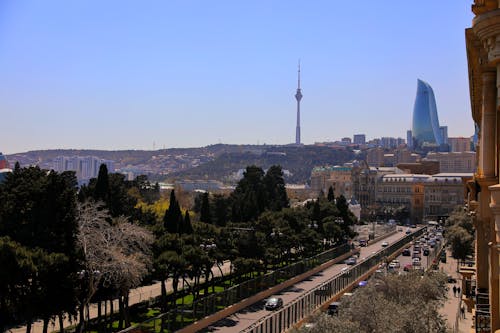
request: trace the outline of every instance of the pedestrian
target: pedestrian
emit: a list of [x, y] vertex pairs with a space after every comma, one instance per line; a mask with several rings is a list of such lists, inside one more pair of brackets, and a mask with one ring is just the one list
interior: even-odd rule
[[456, 298], [457, 287], [454, 285], [452, 289], [453, 289], [454, 298], [455, 296]]
[[457, 293], [458, 297], [461, 297], [461, 289], [459, 285], [457, 288]]
[[462, 303], [460, 308], [461, 318], [465, 319], [465, 307], [463, 303]]

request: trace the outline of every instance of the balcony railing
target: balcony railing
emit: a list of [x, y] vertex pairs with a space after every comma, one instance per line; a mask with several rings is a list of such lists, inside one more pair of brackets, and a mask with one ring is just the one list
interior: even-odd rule
[[478, 290], [476, 294], [475, 318], [475, 332], [477, 333], [482, 332], [487, 333], [491, 332], [490, 321], [490, 315], [489, 294], [484, 290]]

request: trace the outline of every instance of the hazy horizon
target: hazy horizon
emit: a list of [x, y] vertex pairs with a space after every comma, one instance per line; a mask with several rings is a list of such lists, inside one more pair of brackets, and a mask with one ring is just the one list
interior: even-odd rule
[[0, 2], [0, 67], [3, 79], [0, 85], [0, 106], [3, 126], [0, 132], [0, 151], [6, 154], [52, 149], [141, 150], [202, 147], [218, 143], [283, 145], [295, 142], [295, 124], [297, 76], [297, 60], [301, 59], [302, 77], [301, 128], [303, 144], [331, 141], [361, 133], [369, 139], [385, 136], [406, 138], [406, 130], [410, 128], [418, 78], [428, 82], [435, 92], [440, 125], [448, 127], [449, 137], [472, 136], [474, 128], [470, 108], [464, 29], [472, 24], [471, 2], [443, 1], [396, 2], [391, 4], [319, 1], [305, 4], [299, 1], [212, 2], [180, 1], [138, 3], [134, 1], [55, 1], [48, 2], [26, 1]]

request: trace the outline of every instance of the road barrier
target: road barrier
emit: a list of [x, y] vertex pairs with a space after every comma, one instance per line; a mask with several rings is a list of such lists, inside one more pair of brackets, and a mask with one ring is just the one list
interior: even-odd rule
[[330, 302], [332, 298], [348, 289], [353, 287], [359, 280], [366, 277], [374, 267], [378, 266], [381, 261], [385, 261], [402, 248], [406, 244], [424, 233], [425, 228], [422, 228], [372, 255], [350, 269], [344, 272], [339, 273], [327, 281], [319, 285], [305, 294], [295, 299], [281, 309], [268, 315], [241, 332], [248, 333], [280, 333], [292, 328], [295, 324], [304, 319], [324, 304]]
[[[332, 264], [336, 262], [328, 263], [336, 258], [339, 262], [359, 250], [351, 251], [351, 247], [347, 243], [336, 248], [328, 250], [310, 258], [304, 259], [298, 262], [227, 289], [223, 292], [215, 293], [195, 301], [191, 304], [179, 307], [135, 326], [120, 331], [120, 333], [141, 332], [154, 332], [158, 329], [171, 331], [180, 329], [188, 323], [196, 322], [181, 332], [195, 332], [255, 302], [268, 296], [261, 293], [275, 292], [279, 291], [299, 281], [295, 279], [304, 279], [313, 274], [318, 270], [324, 269], [323, 265], [327, 263]], [[212, 315], [219, 312], [219, 315]]]

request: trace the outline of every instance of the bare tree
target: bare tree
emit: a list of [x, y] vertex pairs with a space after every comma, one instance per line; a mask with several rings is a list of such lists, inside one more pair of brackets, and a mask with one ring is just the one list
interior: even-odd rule
[[151, 264], [150, 247], [153, 241], [153, 237], [150, 232], [143, 228], [128, 222], [127, 218], [122, 216], [112, 219], [107, 209], [105, 209], [102, 203], [96, 203], [92, 201], [88, 201], [78, 206], [78, 217], [79, 225], [78, 242], [82, 250], [83, 256], [82, 271], [80, 272], [81, 282], [80, 306], [79, 310], [80, 316], [80, 333], [84, 328], [84, 310], [88, 305], [100, 286], [108, 287], [112, 286], [119, 291], [121, 316], [128, 325], [128, 318], [125, 314], [128, 307], [128, 294], [131, 289], [138, 286]]

